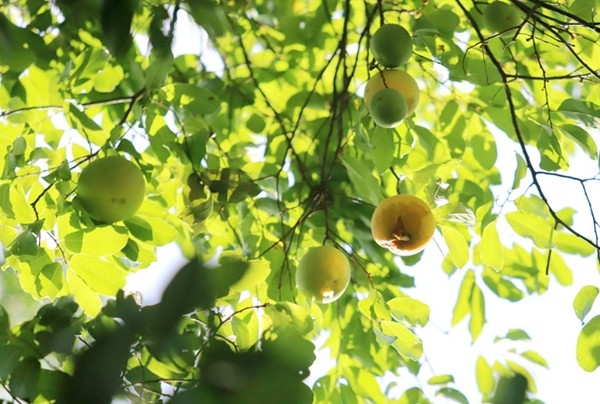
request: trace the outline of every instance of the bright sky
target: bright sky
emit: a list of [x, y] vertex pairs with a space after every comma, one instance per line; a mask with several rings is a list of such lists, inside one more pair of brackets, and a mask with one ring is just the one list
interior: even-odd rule
[[[428, 363], [435, 374], [452, 374], [455, 378], [455, 386], [473, 402], [481, 400], [475, 380], [475, 360], [482, 354], [490, 364], [496, 359], [502, 359], [510, 348], [516, 348], [519, 352], [531, 349], [545, 357], [549, 364], [549, 370], [520, 360], [535, 378], [538, 389], [537, 398], [549, 404], [579, 403], [595, 403], [600, 395], [600, 385], [597, 374], [584, 372], [576, 363], [575, 348], [581, 325], [572, 308], [573, 299], [582, 286], [590, 284], [599, 286], [598, 270], [593, 259], [564, 256], [574, 275], [574, 285], [562, 288], [553, 278], [545, 295], [528, 297], [516, 304], [500, 299], [484, 286], [487, 322], [478, 340], [472, 345], [467, 328], [468, 318], [453, 329], [449, 324], [462, 277], [460, 272], [450, 279], [440, 270], [445, 244], [440, 234], [435, 238], [442, 251], [432, 244], [427, 250], [421, 262], [414, 267], [402, 269], [415, 277], [417, 287], [406, 291], [412, 296], [427, 303], [431, 309], [431, 320], [427, 326], [416, 331], [423, 341]], [[171, 245], [158, 250], [158, 262], [146, 270], [130, 275], [127, 288], [140, 291], [145, 305], [158, 302], [163, 289], [183, 260], [176, 246]], [[202, 62], [218, 69], [223, 65], [207, 49], [207, 38], [190, 21], [186, 13], [180, 13], [174, 46], [175, 54], [202, 54]], [[544, 189], [556, 210], [569, 205], [580, 211], [587, 209], [582, 203], [583, 196], [579, 185], [546, 178], [544, 182]], [[497, 133], [499, 156], [498, 163], [505, 182], [510, 186], [515, 165], [515, 144], [506, 140], [506, 135]], [[570, 174], [584, 178], [598, 174], [598, 164], [584, 156], [571, 159], [576, 164]], [[516, 344], [494, 343], [495, 336], [504, 336], [510, 328], [522, 328], [531, 336], [532, 341]], [[419, 383], [407, 371], [407, 376], [395, 381], [400, 385], [391, 393], [397, 395]], [[600, 205], [600, 182], [590, 184], [591, 200]], [[512, 229], [499, 226], [501, 240], [507, 244], [512, 243]], [[329, 362], [326, 351], [313, 370], [316, 375], [323, 372]], [[583, 226], [590, 223], [590, 217], [579, 214], [575, 225]], [[587, 318], [600, 314], [600, 308], [596, 304]], [[582, 227], [583, 231], [591, 236], [591, 229]], [[506, 196], [503, 189], [499, 194], [501, 199]], [[429, 377], [421, 377], [421, 383], [425, 382]], [[600, 144], [600, 138], [596, 132], [596, 141]]]

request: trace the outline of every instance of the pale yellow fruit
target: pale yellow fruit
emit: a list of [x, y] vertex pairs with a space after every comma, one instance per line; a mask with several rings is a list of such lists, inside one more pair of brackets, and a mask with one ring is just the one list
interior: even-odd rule
[[371, 39], [370, 44], [370, 48], [376, 61], [382, 66], [390, 68], [401, 66], [407, 62], [412, 54], [413, 45], [411, 36], [403, 27], [397, 24], [387, 24], [381, 26], [375, 33]]
[[403, 194], [393, 196], [386, 199], [378, 205], [373, 214], [371, 221], [372, 235], [377, 244], [388, 249], [395, 254], [404, 256], [415, 254], [423, 250], [428, 242], [432, 239], [436, 225], [434, 217], [430, 208], [426, 203], [416, 196]]
[[145, 194], [145, 182], [142, 174], [138, 166], [121, 156], [110, 156], [97, 159], [92, 162], [83, 169], [78, 180], [77, 195], [83, 207], [90, 217], [101, 223], [112, 223], [132, 217], [142, 204]]
[[407, 73], [397, 70], [383, 70], [370, 78], [366, 85], [364, 96], [365, 102], [368, 108], [375, 93], [385, 88], [392, 88], [398, 91], [405, 99], [407, 106], [407, 116], [411, 115], [415, 110], [419, 101], [420, 91], [414, 78]]
[[403, 96], [397, 91], [391, 88], [385, 88], [376, 92], [369, 105], [369, 112], [374, 122], [378, 125], [385, 128], [393, 128], [399, 125], [407, 115], [407, 105]]
[[350, 280], [351, 270], [350, 265], [344, 253], [333, 247], [329, 246], [313, 247], [303, 256], [298, 265], [296, 273], [296, 280], [297, 286], [302, 293], [309, 297], [314, 298], [317, 302], [324, 303], [330, 303], [340, 298], [348, 286]]

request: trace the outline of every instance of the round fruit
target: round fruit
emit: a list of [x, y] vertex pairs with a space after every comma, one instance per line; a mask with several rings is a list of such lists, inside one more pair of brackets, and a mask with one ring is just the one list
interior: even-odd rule
[[385, 128], [393, 128], [400, 124], [407, 114], [407, 104], [405, 99], [397, 90], [390, 88], [385, 88], [376, 92], [369, 105], [369, 112], [374, 122], [378, 125]]
[[385, 88], [392, 88], [398, 91], [405, 99], [407, 106], [407, 116], [413, 113], [415, 110], [419, 100], [420, 91], [416, 82], [410, 74], [397, 70], [384, 70], [371, 77], [367, 83], [365, 88], [364, 99], [368, 108], [371, 100], [376, 92]]
[[379, 245], [388, 249], [393, 253], [399, 255], [413, 255], [423, 250], [428, 242], [432, 239], [435, 228], [435, 220], [429, 206], [423, 201], [414, 195], [394, 195], [386, 199], [378, 205], [373, 214], [371, 221], [371, 227], [373, 238]]
[[350, 265], [344, 253], [333, 247], [329, 246], [313, 247], [303, 256], [298, 265], [296, 273], [296, 283], [301, 292], [321, 303], [330, 303], [338, 299], [344, 292], [348, 286], [351, 272]]
[[390, 68], [401, 66], [407, 62], [412, 54], [413, 43], [410, 34], [401, 26], [397, 24], [387, 24], [380, 27], [375, 33], [371, 39], [370, 43], [370, 47], [376, 61], [382, 66]]
[[514, 6], [508, 4], [500, 1], [495, 1], [484, 8], [483, 15], [485, 24], [488, 29], [493, 32], [504, 32], [521, 24], [522, 20], [517, 10]]
[[136, 212], [142, 203], [145, 195], [145, 182], [140, 169], [133, 163], [121, 156], [110, 156], [95, 160], [84, 168], [79, 176], [77, 193], [82, 205], [88, 214], [98, 222], [111, 223], [129, 218]]

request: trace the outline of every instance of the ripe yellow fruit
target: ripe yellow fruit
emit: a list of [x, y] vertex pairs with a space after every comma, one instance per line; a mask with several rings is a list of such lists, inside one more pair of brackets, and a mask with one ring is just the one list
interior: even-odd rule
[[371, 221], [372, 235], [377, 244], [388, 249], [395, 254], [404, 256], [415, 254], [423, 250], [428, 242], [432, 239], [436, 225], [434, 217], [430, 208], [426, 203], [416, 196], [403, 194], [393, 196], [386, 199], [378, 205], [373, 214]]
[[484, 23], [489, 30], [496, 33], [506, 31], [519, 25], [523, 21], [518, 11], [515, 6], [499, 1], [495, 1], [484, 7], [483, 11]]
[[407, 104], [403, 96], [397, 91], [391, 88], [385, 88], [376, 92], [369, 105], [369, 112], [374, 122], [378, 125], [385, 128], [393, 128], [400, 124], [407, 115]]
[[397, 70], [383, 70], [370, 78], [366, 85], [365, 90], [364, 97], [367, 107], [369, 107], [371, 99], [380, 90], [387, 88], [392, 88], [398, 91], [405, 99], [407, 106], [407, 117], [414, 112], [419, 101], [420, 91], [414, 78], [407, 73]]
[[95, 160], [85, 167], [80, 174], [78, 181], [77, 193], [83, 207], [90, 217], [101, 223], [111, 223], [129, 218], [138, 210], [142, 203], [145, 195], [145, 182], [142, 174], [138, 166], [121, 156], [110, 156]]
[[313, 298], [318, 302], [323, 303], [330, 303], [340, 298], [348, 286], [350, 280], [351, 270], [350, 265], [344, 253], [333, 247], [329, 246], [313, 247], [303, 256], [298, 265], [296, 273], [296, 282], [297, 286], [302, 293]]
[[398, 67], [406, 63], [412, 54], [413, 43], [410, 34], [401, 26], [397, 24], [387, 24], [380, 27], [371, 38], [370, 45], [371, 50], [376, 61], [381, 65], [388, 68]]

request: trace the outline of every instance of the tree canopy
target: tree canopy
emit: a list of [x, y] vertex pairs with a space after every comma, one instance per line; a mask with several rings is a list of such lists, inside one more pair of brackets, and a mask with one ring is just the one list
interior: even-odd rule
[[[467, 398], [451, 374], [430, 374], [420, 331], [429, 324], [430, 302], [414, 297], [414, 277], [429, 255], [441, 257], [439, 271], [459, 281], [454, 307], [447, 307], [452, 326], [466, 326], [474, 342], [490, 320], [485, 309], [495, 301], [520, 301], [572, 283], [573, 271], [600, 269], [599, 153], [600, 93], [600, 25], [598, 0], [505, 0], [517, 21], [502, 31], [501, 13], [485, 16], [490, 1], [304, 0], [10, 0], [0, 3], [0, 260], [4, 278], [19, 277], [15, 288], [42, 302], [36, 312], [19, 324], [10, 319], [16, 309], [4, 295], [0, 312], [0, 385], [14, 402], [71, 402], [106, 403], [116, 396], [138, 402], [428, 403], [440, 396], [460, 403], [536, 401], [536, 385], [529, 369], [547, 362], [532, 348], [501, 360], [479, 356], [474, 364], [480, 396]], [[381, 25], [398, 24], [408, 32], [413, 46], [408, 61], [396, 69], [413, 77], [420, 91], [417, 103], [403, 106], [403, 123], [390, 129], [375, 124], [364, 99], [367, 80], [386, 70], [374, 57], [369, 41]], [[91, 162], [118, 154], [139, 167], [145, 180], [144, 201], [133, 216], [108, 224], [97, 221], [78, 192], [78, 177]], [[437, 227], [431, 243], [414, 255], [395, 255], [374, 240], [370, 224], [374, 210], [385, 198], [400, 194], [414, 195], [430, 206]], [[299, 261], [312, 248], [326, 245], [341, 251], [351, 264], [350, 284], [340, 298], [326, 305], [298, 291], [295, 276]], [[154, 264], [158, 247], [176, 243], [189, 261], [174, 277], [157, 305], [144, 305], [143, 296], [123, 292], [128, 275]], [[600, 365], [600, 311], [593, 306], [599, 287], [587, 284], [570, 303], [583, 326], [574, 353], [582, 369], [592, 372]], [[309, 386], [304, 380], [319, 355], [329, 355], [336, 363]], [[424, 382], [392, 395], [396, 378], [408, 372]], [[551, 197], [551, 186], [575, 189], [567, 209]], [[497, 338], [511, 341], [528, 340], [527, 330], [511, 328]], [[594, 165], [594, 173], [572, 172], [585, 161]], [[586, 267], [570, 267], [569, 256], [580, 256]]]

